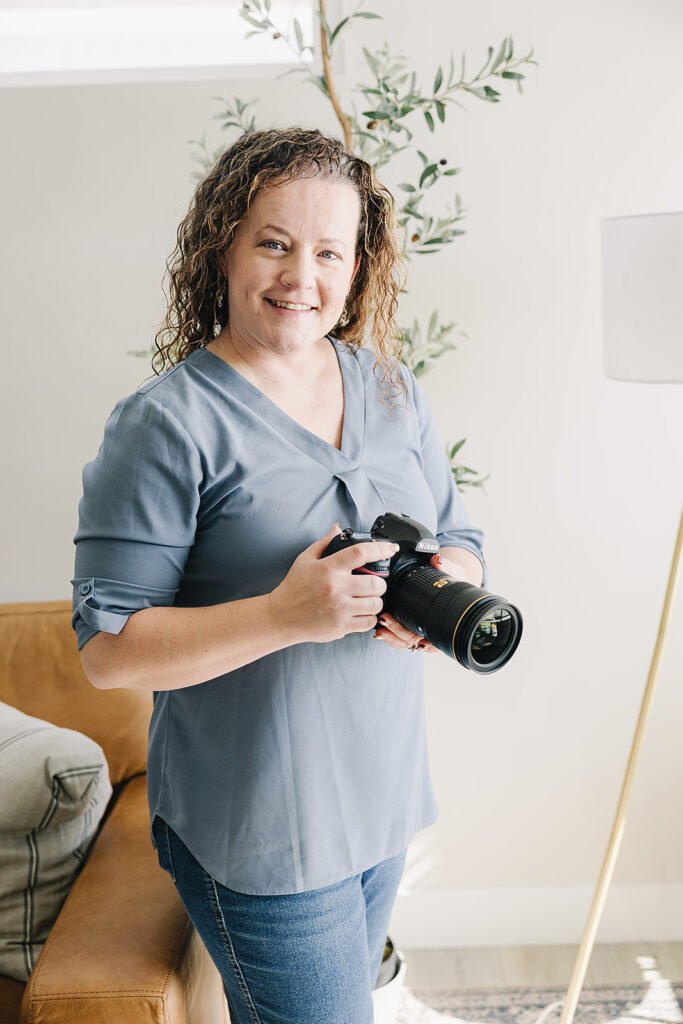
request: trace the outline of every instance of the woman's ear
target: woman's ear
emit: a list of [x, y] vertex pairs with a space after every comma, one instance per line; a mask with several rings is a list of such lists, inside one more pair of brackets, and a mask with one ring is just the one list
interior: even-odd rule
[[361, 258], [361, 254], [359, 253], [357, 254], [355, 262], [351, 277], [350, 284], [355, 277], [360, 265]]

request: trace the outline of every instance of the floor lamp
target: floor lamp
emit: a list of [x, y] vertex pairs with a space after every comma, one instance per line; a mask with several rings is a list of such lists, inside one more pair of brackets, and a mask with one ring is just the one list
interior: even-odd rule
[[[605, 218], [601, 223], [602, 259], [604, 368], [606, 377], [631, 382], [667, 383], [683, 382], [683, 212]], [[613, 825], [568, 989], [563, 1004], [560, 1024], [572, 1024], [624, 831], [625, 814], [648, 714], [652, 701], [661, 655], [676, 589], [683, 542], [683, 514], [682, 510], [654, 649]]]

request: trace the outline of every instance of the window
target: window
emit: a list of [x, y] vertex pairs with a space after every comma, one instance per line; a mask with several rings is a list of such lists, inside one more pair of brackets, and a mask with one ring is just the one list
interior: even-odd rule
[[[300, 64], [297, 57], [284, 38], [274, 39], [266, 32], [244, 39], [251, 26], [239, 16], [240, 1], [191, 5], [187, 3], [99, 4], [93, 0], [86, 6], [56, 2], [49, 5], [4, 6], [0, 11], [0, 84], [8, 86], [191, 80], [258, 76], [278, 65], [284, 69]], [[272, 0], [270, 19], [294, 41], [293, 18], [299, 20], [304, 45], [318, 47], [313, 0]], [[311, 50], [305, 51], [307, 62], [314, 63]]]

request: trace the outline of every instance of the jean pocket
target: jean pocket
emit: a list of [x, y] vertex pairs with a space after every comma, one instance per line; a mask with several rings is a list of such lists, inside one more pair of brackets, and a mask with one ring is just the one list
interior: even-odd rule
[[162, 869], [169, 873], [174, 883], [176, 882], [176, 877], [171, 850], [168, 824], [159, 815], [155, 815], [152, 824], [152, 830], [157, 846], [157, 852], [159, 864]]

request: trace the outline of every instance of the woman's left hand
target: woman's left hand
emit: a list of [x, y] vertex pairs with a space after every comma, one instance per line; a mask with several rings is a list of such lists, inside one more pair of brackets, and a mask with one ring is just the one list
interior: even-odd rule
[[[378, 622], [374, 636], [382, 639], [392, 647], [404, 650], [420, 650], [427, 654], [438, 650], [425, 638], [402, 625], [391, 615], [383, 611], [378, 617]], [[467, 582], [468, 578], [465, 569], [461, 566], [437, 554], [430, 559], [431, 565], [455, 579]]]

